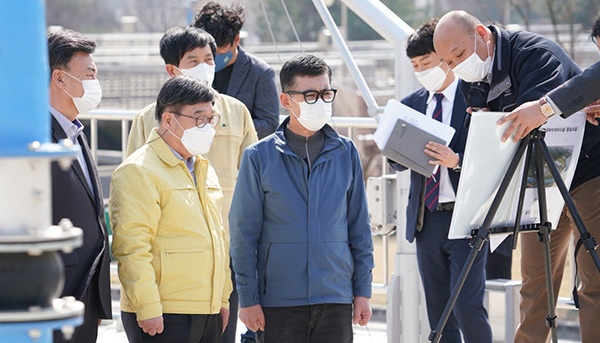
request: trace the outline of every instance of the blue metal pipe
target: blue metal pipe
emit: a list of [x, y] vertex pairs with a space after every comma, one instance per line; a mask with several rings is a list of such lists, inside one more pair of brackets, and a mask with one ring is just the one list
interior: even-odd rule
[[2, 104], [2, 125], [0, 125], [0, 156], [7, 155], [28, 155], [27, 145], [34, 141], [45, 143], [49, 142], [50, 136], [50, 122], [48, 108], [48, 90], [49, 70], [47, 52], [45, 8], [45, 0], [1, 0], [0, 5], [0, 22], [4, 26], [0, 33], [0, 65], [2, 69], [0, 76], [0, 104]]

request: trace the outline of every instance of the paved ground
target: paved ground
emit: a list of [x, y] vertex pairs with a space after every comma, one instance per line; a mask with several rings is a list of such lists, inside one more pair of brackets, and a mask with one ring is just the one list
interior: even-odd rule
[[[374, 320], [365, 328], [358, 326], [354, 326], [354, 343], [382, 343], [387, 342], [386, 325], [383, 321]], [[104, 321], [100, 328], [97, 343], [126, 343], [127, 339], [123, 330], [118, 321], [112, 320], [114, 321]], [[242, 323], [238, 321], [238, 332], [237, 336], [239, 337], [245, 331], [245, 327]]]
[[[367, 327], [354, 326], [354, 343], [387, 343], [386, 325], [384, 312], [379, 312], [374, 315], [373, 319]], [[127, 343], [126, 335], [117, 320], [111, 321], [104, 321], [99, 330], [99, 335], [97, 343]], [[564, 326], [558, 331], [559, 343], [580, 343], [576, 326]], [[245, 326], [240, 322], [238, 322], [238, 338], [245, 330]], [[405, 343], [414, 343], [412, 342], [402, 342]]]

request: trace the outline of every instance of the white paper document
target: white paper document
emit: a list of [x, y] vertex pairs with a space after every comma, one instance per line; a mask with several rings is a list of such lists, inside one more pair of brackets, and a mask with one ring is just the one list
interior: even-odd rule
[[396, 100], [390, 99], [387, 104], [377, 128], [374, 134], [373, 138], [380, 150], [384, 149], [392, 131], [398, 119], [401, 119], [419, 128], [440, 138], [449, 144], [455, 132], [454, 128], [431, 118], [407, 106]]
[[[499, 139], [511, 122], [499, 126], [495, 123], [506, 113], [498, 112], [477, 112], [472, 115], [463, 161], [461, 176], [449, 233], [449, 239], [470, 238], [472, 230], [476, 230], [481, 227], [519, 143], [513, 143], [512, 138], [503, 143]], [[544, 141], [568, 190], [572, 181], [581, 148], [585, 124], [585, 115], [580, 111], [566, 119], [558, 116], [553, 117], [542, 127], [546, 132]], [[489, 228], [510, 227], [515, 223], [521, 179], [523, 176], [524, 154]], [[537, 180], [532, 173], [536, 163], [532, 160], [528, 173], [522, 216], [520, 221], [521, 225], [540, 223], [540, 218], [537, 189]], [[544, 163], [544, 175], [548, 216], [553, 228], [557, 225], [564, 201], [547, 167]], [[490, 249], [495, 249], [509, 234], [491, 234], [490, 239]]]

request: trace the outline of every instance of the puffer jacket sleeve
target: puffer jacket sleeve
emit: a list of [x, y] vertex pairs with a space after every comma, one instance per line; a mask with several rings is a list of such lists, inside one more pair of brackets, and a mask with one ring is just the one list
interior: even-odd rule
[[151, 245], [157, 233], [159, 219], [161, 214], [159, 192], [151, 180], [151, 176], [136, 164], [123, 164], [112, 174], [109, 209], [113, 232], [112, 252], [119, 265], [118, 272], [124, 294], [131, 303], [137, 315], [137, 321], [162, 316], [162, 307], [154, 270], [152, 264], [153, 256], [151, 252]]

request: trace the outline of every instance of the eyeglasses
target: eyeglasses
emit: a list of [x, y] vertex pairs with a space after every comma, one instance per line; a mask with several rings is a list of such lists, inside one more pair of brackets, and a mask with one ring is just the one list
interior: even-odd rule
[[221, 116], [219, 115], [214, 115], [209, 117], [203, 116], [194, 117], [177, 112], [173, 111], [168, 111], [171, 113], [193, 119], [195, 119], [197, 128], [202, 128], [208, 124], [212, 126], [216, 126], [219, 121]]
[[325, 89], [320, 92], [313, 90], [308, 90], [303, 92], [297, 91], [290, 91], [284, 92], [290, 95], [295, 94], [303, 94], [304, 100], [307, 104], [313, 104], [317, 102], [320, 97], [324, 102], [329, 103], [333, 102], [337, 93], [337, 89]]

